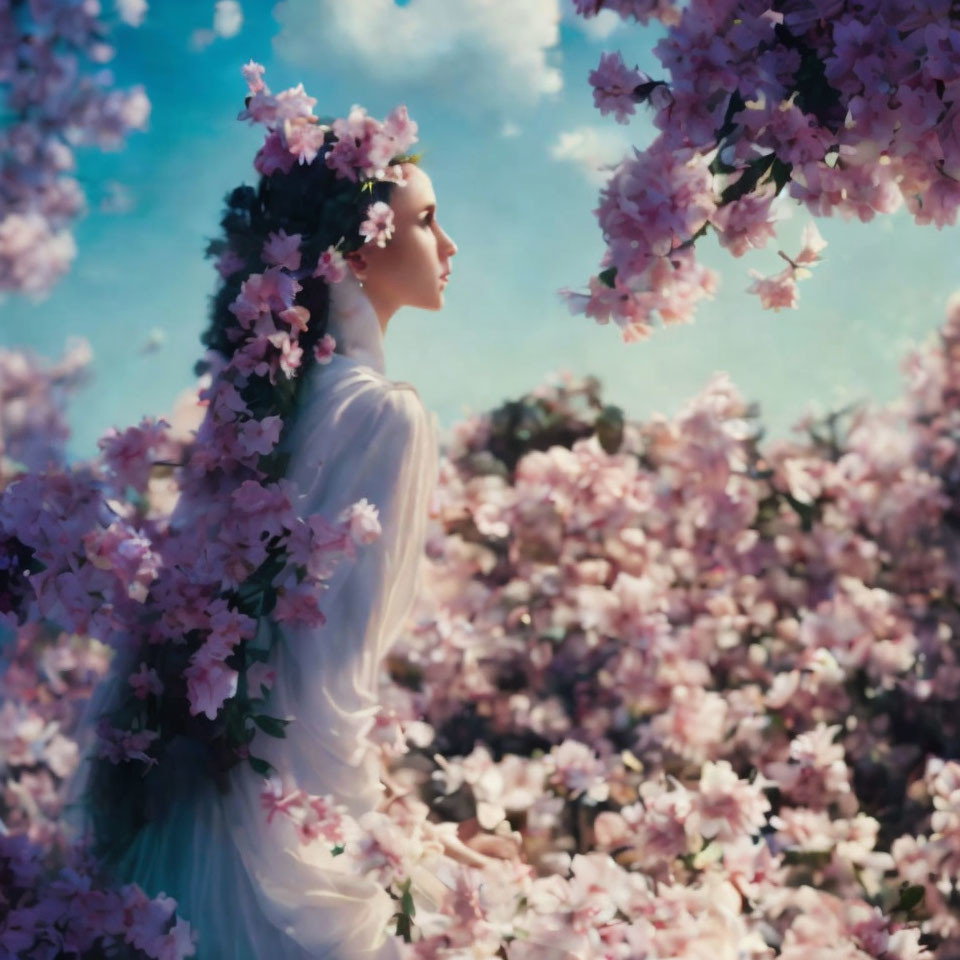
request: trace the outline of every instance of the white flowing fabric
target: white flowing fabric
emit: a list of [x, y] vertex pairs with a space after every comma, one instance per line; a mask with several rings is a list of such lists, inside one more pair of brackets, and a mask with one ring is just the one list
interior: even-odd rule
[[[292, 454], [287, 475], [301, 490], [300, 516], [318, 512], [332, 519], [345, 507], [364, 497], [378, 508], [382, 533], [375, 542], [359, 547], [357, 558], [338, 567], [319, 601], [327, 622], [317, 629], [277, 624], [276, 679], [264, 712], [292, 720], [282, 740], [258, 731], [250, 752], [266, 759], [310, 794], [331, 794], [356, 817], [376, 806], [382, 791], [377, 758], [364, 737], [377, 709], [377, 676], [383, 656], [409, 614], [418, 588], [431, 493], [437, 480], [437, 415], [426, 412], [414, 387], [385, 377], [382, 332], [372, 305], [352, 275], [333, 287], [329, 331], [338, 341], [331, 363], [309, 369], [293, 426], [283, 445]], [[397, 904], [377, 883], [348, 873], [322, 842], [303, 845], [288, 820], [278, 815], [269, 825], [259, 797], [264, 781], [245, 763], [231, 770], [230, 790], [222, 796], [186, 755], [168, 787], [174, 797], [168, 815], [141, 831], [121, 865], [118, 881], [139, 883], [152, 897], [162, 892], [177, 899], [179, 912], [199, 931], [197, 960], [395, 960], [401, 956], [399, 940], [385, 931]], [[119, 658], [112, 676], [115, 691], [135, 667]]]

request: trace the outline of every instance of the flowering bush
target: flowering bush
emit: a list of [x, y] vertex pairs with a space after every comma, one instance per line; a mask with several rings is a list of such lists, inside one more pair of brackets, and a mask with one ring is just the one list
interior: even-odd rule
[[[607, 247], [598, 275], [589, 280], [589, 294], [560, 290], [570, 309], [607, 324], [613, 318], [627, 342], [649, 337], [655, 316], [665, 324], [691, 322], [701, 301], [713, 295], [719, 276], [696, 261], [695, 242], [712, 229], [734, 257], [765, 246], [776, 234], [775, 198], [782, 193], [819, 216], [839, 215], [866, 221], [906, 206], [917, 224], [953, 225], [960, 205], [960, 102], [960, 34], [948, 3], [937, 2], [916, 6], [900, 0], [878, 0], [857, 4], [788, 0], [775, 6], [732, 0], [695, 0], [683, 5], [671, 0], [574, 0], [577, 11], [587, 19], [607, 8], [642, 24], [657, 18], [667, 29], [654, 51], [671, 80], [657, 80], [626, 64], [619, 52], [606, 52], [589, 78], [598, 110], [626, 124], [639, 102], [651, 105], [659, 134], [648, 148], [623, 158], [602, 190], [596, 213]], [[796, 281], [805, 274], [803, 264], [784, 255], [790, 266], [774, 278], [760, 278], [751, 287], [768, 310], [796, 306]]]
[[[444, 451], [424, 563], [425, 590], [382, 675], [382, 709], [372, 732], [390, 788], [380, 810], [354, 821], [329, 797], [312, 797], [269, 776], [263, 781], [263, 816], [289, 819], [302, 842], [324, 844], [334, 867], [376, 877], [397, 899], [396, 929], [412, 957], [446, 957], [469, 946], [479, 956], [533, 957], [725, 954], [791, 958], [840, 949], [853, 958], [953, 957], [960, 939], [954, 887], [958, 859], [957, 664], [955, 587], [958, 399], [952, 365], [960, 343], [960, 301], [952, 299], [938, 340], [905, 358], [906, 394], [890, 407], [853, 409], [797, 424], [798, 439], [763, 445], [758, 413], [719, 375], [675, 417], [633, 422], [602, 402], [599, 381], [562, 378], [490, 413], [458, 424]], [[42, 632], [33, 619], [17, 626], [4, 677], [7, 712], [44, 707], [5, 744], [5, 817], [14, 831], [65, 857], [56, 829], [59, 776], [73, 761], [65, 702], [84, 698], [104, 648]], [[136, 508], [159, 529], [171, 508], [169, 467], [153, 466]], [[152, 746], [109, 731], [104, 750], [149, 757]], [[506, 859], [453, 860], [446, 843], [456, 838]], [[134, 698], [149, 704], [156, 681], [148, 667], [130, 677]], [[45, 499], [70, 492], [62, 480]]]

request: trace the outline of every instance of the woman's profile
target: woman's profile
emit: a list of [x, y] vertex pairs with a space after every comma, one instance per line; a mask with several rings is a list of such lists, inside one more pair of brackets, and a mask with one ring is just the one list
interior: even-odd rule
[[[228, 196], [223, 239], [212, 245], [224, 283], [211, 300], [211, 324], [204, 337], [211, 366], [228, 366], [242, 331], [275, 321], [251, 308], [253, 279], [262, 293], [268, 277], [297, 279], [297, 297], [279, 316], [301, 328], [297, 346], [277, 335], [285, 350], [300, 350], [295, 404], [285, 420], [277, 450], [285, 459], [285, 477], [299, 493], [299, 515], [333, 517], [362, 500], [375, 508], [380, 534], [332, 572], [319, 600], [323, 624], [263, 621], [258, 628], [275, 632], [270, 661], [258, 672], [266, 697], [264, 711], [286, 723], [282, 736], [257, 730], [248, 752], [308, 795], [332, 795], [355, 817], [376, 808], [383, 795], [379, 758], [365, 737], [377, 711], [377, 677], [382, 659], [410, 612], [415, 596], [438, 457], [436, 422], [412, 386], [386, 377], [383, 339], [390, 319], [405, 305], [439, 311], [456, 244], [440, 225], [433, 185], [414, 156], [384, 154], [383, 143], [407, 145], [416, 127], [402, 108], [379, 126], [355, 107], [347, 121], [318, 125], [301, 87], [269, 99], [264, 91], [259, 64], [243, 68], [252, 92], [242, 117], [269, 118], [270, 135], [254, 162], [261, 175], [258, 188], [239, 187]], [[166, 745], [163, 777], [154, 778], [141, 802], [148, 815], [130, 819], [115, 773], [123, 765], [98, 764], [81, 794], [104, 860], [116, 882], [137, 883], [150, 897], [165, 893], [199, 934], [196, 956], [202, 960], [234, 960], [312, 958], [383, 960], [400, 956], [400, 941], [387, 928], [396, 905], [382, 887], [348, 871], [320, 844], [305, 844], [289, 821], [265, 816], [262, 778], [246, 763], [235, 763], [219, 782], [207, 775], [210, 754], [203, 744], [181, 735]], [[224, 662], [193, 657], [186, 677], [192, 712], [216, 712], [236, 687], [223, 688]], [[108, 713], [125, 694], [143, 651], [134, 644], [118, 655], [90, 705], [92, 721]], [[171, 524], [199, 523], [205, 514], [203, 497], [175, 509]], [[478, 865], [486, 858], [453, 840], [448, 855]], [[252, 354], [244, 359], [249, 370], [263, 372], [269, 365]], [[355, 190], [364, 178], [371, 190]]]

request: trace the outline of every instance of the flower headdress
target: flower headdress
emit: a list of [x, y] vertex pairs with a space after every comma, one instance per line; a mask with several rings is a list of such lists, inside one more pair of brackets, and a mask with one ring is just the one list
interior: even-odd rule
[[[258, 190], [241, 186], [227, 198], [231, 210], [222, 222], [229, 237], [209, 242], [207, 256], [217, 255], [216, 268], [225, 281], [222, 297], [230, 299], [227, 308], [247, 330], [267, 311], [283, 322], [269, 333], [272, 347], [250, 347], [269, 355], [270, 378], [273, 385], [278, 363], [292, 377], [297, 366], [289, 360], [288, 334], [296, 332], [298, 345], [313, 347], [313, 355], [323, 363], [333, 348], [332, 342], [321, 343], [321, 320], [310, 323], [310, 298], [303, 288], [319, 278], [328, 287], [343, 280], [347, 272], [346, 258], [370, 242], [383, 248], [394, 234], [393, 210], [383, 199], [394, 186], [406, 186], [401, 163], [417, 163], [420, 156], [406, 152], [417, 140], [417, 125], [400, 104], [381, 123], [355, 104], [346, 118], [322, 120], [311, 113], [316, 99], [307, 95], [301, 83], [274, 96], [263, 81], [264, 67], [251, 60], [242, 69], [250, 92], [237, 118], [265, 125], [268, 133], [253, 162], [262, 179]], [[203, 341], [227, 357], [242, 334], [231, 320], [206, 334]], [[195, 370], [202, 374], [210, 364], [200, 363]]]
[[[264, 124], [268, 133], [253, 162], [262, 177], [258, 191], [243, 186], [231, 194], [224, 222], [228, 238], [209, 245], [223, 279], [218, 327], [205, 341], [222, 355], [200, 397], [207, 415], [178, 463], [180, 499], [168, 524], [148, 524], [149, 537], [135, 529], [139, 507], [130, 506], [122, 519], [88, 536], [85, 551], [104, 572], [124, 570], [126, 579], [116, 599], [117, 620], [135, 643], [122, 652], [115, 688], [98, 708], [96, 758], [86, 794], [99, 856], [121, 853], [157, 798], [158, 774], [174, 738], [198, 744], [207, 768], [225, 790], [227, 769], [244, 760], [265, 777], [272, 769], [248, 750], [257, 729], [282, 737], [285, 720], [264, 713], [272, 677], [268, 665], [276, 631], [259, 629], [261, 618], [320, 626], [325, 621], [317, 603], [335, 566], [380, 535], [376, 506], [360, 500], [334, 518], [297, 516], [295, 491], [285, 476], [288, 455], [276, 449], [294, 406], [305, 359], [328, 363], [335, 343], [328, 335], [316, 340], [325, 317], [297, 300], [307, 286], [325, 291], [346, 276], [345, 256], [368, 243], [387, 244], [393, 232], [392, 209], [376, 195], [386, 185], [406, 185], [400, 163], [419, 160], [406, 154], [418, 130], [401, 105], [381, 124], [355, 105], [347, 118], [320, 123], [301, 84], [274, 96], [262, 81], [263, 67], [252, 61], [242, 68], [250, 93], [238, 118]], [[130, 486], [144, 494], [153, 456], [177, 447], [165, 434], [166, 421], [145, 423], [100, 441], [113, 486], [121, 497]], [[139, 549], [135, 556], [126, 547], [128, 533]]]

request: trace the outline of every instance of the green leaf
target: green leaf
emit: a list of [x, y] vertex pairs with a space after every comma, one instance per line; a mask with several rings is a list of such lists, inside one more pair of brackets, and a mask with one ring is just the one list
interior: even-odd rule
[[610, 288], [614, 288], [614, 283], [617, 272], [617, 267], [610, 267], [602, 271], [598, 275], [598, 279]]
[[345, 845], [341, 844], [337, 844], [332, 848], [331, 852], [334, 857], [341, 855], [345, 849]]
[[916, 907], [924, 900], [925, 890], [922, 885], [909, 885], [900, 891], [900, 897], [896, 909], [908, 912], [912, 910]]
[[410, 879], [407, 879], [401, 886], [402, 895], [401, 898], [401, 908], [404, 914], [410, 917], [415, 916], [415, 907], [412, 895], [410, 892]]
[[285, 732], [284, 728], [290, 721], [277, 718], [265, 715], [256, 715], [252, 718], [259, 728], [270, 736], [278, 738], [285, 738]]
[[262, 776], [267, 777], [273, 772], [273, 766], [263, 759], [251, 755], [248, 759], [248, 761], [253, 770]]
[[412, 942], [412, 925], [410, 919], [406, 914], [397, 914], [397, 922], [396, 935], [403, 937], [405, 942], [409, 943]]

